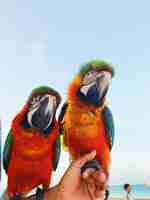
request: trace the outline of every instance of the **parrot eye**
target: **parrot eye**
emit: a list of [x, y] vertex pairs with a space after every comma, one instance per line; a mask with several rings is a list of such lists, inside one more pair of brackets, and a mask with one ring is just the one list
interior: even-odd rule
[[83, 85], [87, 85], [96, 80], [96, 79], [98, 72], [93, 70], [94, 71], [91, 71], [87, 72], [83, 78], [82, 83]]
[[31, 104], [33, 106], [39, 105], [37, 104], [40, 102], [40, 98], [42, 97], [38, 96], [35, 96], [37, 97], [33, 97]]

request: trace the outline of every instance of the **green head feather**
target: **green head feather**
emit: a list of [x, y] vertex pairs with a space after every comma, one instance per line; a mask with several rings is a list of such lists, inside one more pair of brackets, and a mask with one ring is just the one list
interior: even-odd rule
[[82, 65], [81, 66], [79, 73], [80, 75], [84, 76], [88, 71], [92, 70], [96, 70], [100, 71], [105, 70], [110, 72], [112, 76], [112, 78], [115, 74], [114, 68], [109, 64], [102, 60], [94, 59], [96, 60], [92, 60], [86, 63], [85, 63]]
[[34, 88], [31, 93], [31, 95], [41, 94], [44, 93], [42, 94], [50, 92], [52, 89], [53, 91], [53, 89], [47, 86], [39, 86], [41, 87]]
[[56, 96], [58, 104], [59, 102], [60, 104], [61, 98], [61, 97], [59, 93], [57, 91], [50, 87], [46, 86], [42, 86], [38, 87], [32, 90], [32, 91], [29, 97], [29, 100], [32, 99], [33, 96], [44, 94], [50, 94]]

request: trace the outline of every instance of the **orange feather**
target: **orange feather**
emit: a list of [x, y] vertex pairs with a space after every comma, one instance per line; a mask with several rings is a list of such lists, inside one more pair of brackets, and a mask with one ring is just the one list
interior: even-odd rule
[[91, 150], [96, 150], [97, 154], [96, 153], [96, 158], [104, 169], [108, 171], [109, 170], [110, 160], [110, 155], [109, 148], [104, 125], [102, 115], [102, 111], [104, 106], [97, 108], [93, 106], [81, 101], [77, 95], [76, 95], [79, 88], [81, 79], [79, 75], [75, 77], [69, 88], [68, 97], [68, 107], [64, 117], [63, 123], [64, 133], [64, 142], [67, 147], [72, 159], [76, 159], [82, 155], [86, 153], [93, 151]]

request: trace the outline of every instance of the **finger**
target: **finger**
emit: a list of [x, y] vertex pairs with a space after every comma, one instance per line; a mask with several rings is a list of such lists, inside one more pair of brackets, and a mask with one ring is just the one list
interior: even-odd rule
[[93, 177], [89, 177], [83, 180], [88, 184], [92, 184], [95, 185], [95, 179], [94, 181]]
[[95, 150], [90, 153], [86, 154], [80, 158], [74, 163], [81, 168], [86, 162], [94, 159], [96, 155], [96, 151]]
[[89, 183], [88, 185], [87, 183], [87, 188], [89, 195], [89, 196], [91, 200], [95, 200], [95, 184], [93, 183]]
[[98, 184], [99, 182], [101, 186], [102, 183], [106, 183], [108, 179], [108, 177], [106, 173], [105, 173], [102, 169], [98, 171], [94, 171], [96, 172], [92, 174], [92, 176]]
[[108, 179], [106, 173], [102, 170], [97, 171], [92, 169], [88, 169], [82, 174], [82, 178], [87, 182], [91, 182], [89, 183], [94, 182], [95, 182], [95, 184], [99, 185], [106, 184]]
[[97, 191], [105, 191], [107, 188], [107, 184], [105, 183], [106, 184], [96, 185], [95, 186]]
[[96, 190], [95, 193], [95, 198], [104, 198], [105, 192], [105, 190]]
[[87, 169], [82, 173], [82, 177], [83, 179], [87, 179], [93, 174], [95, 173], [93, 172], [97, 171], [93, 168], [89, 168]]
[[95, 198], [99, 198], [97, 197], [102, 198], [104, 195], [104, 193], [107, 187], [107, 179], [108, 181], [106, 173], [105, 174], [104, 170], [100, 169], [102, 170], [96, 171], [89, 176], [89, 177], [85, 179], [86, 183], [91, 185], [91, 184], [95, 186], [95, 188], [94, 192]]
[[105, 192], [107, 188], [107, 184], [106, 183], [100, 184], [102, 185], [99, 184], [94, 187], [96, 188], [95, 192], [95, 196], [96, 198], [101, 197], [103, 197], [105, 194]]
[[87, 183], [87, 187], [89, 194], [89, 195], [91, 198], [91, 200], [95, 200], [93, 199], [97, 198], [95, 199], [100, 198], [104, 198], [105, 192], [105, 190], [101, 188], [98, 187], [96, 190], [95, 184], [91, 183], [89, 183], [88, 185]]
[[91, 153], [86, 154], [77, 160], [72, 162], [72, 163], [64, 175], [61, 180], [62, 180], [61, 183], [63, 180], [65, 176], [65, 180], [67, 177], [70, 181], [70, 179], [74, 181], [74, 182], [78, 182], [78, 181], [81, 177], [81, 166], [88, 161], [93, 159], [95, 157], [96, 153], [96, 151], [92, 151]]
[[98, 171], [96, 170], [91, 169], [87, 169], [82, 175], [83, 180], [87, 183], [92, 184], [96, 184], [94, 185], [102, 187], [100, 186], [105, 185], [107, 184], [107, 182], [108, 179], [106, 173], [102, 169]]

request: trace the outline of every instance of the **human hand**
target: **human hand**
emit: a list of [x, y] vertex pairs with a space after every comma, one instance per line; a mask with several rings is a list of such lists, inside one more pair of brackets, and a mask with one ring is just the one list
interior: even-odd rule
[[[44, 200], [94, 200], [99, 197], [103, 197], [106, 189], [107, 180], [107, 176], [103, 170], [102, 169], [96, 170], [92, 169], [88, 169], [81, 174], [81, 167], [88, 161], [93, 160], [96, 154], [96, 152], [94, 151], [90, 153], [85, 155], [72, 163], [68, 169], [65, 173], [60, 182], [60, 183], [47, 191], [45, 191]], [[35, 196], [31, 196], [28, 200], [34, 200], [35, 200]], [[22, 200], [26, 200], [28, 199], [22, 199]]]
[[88, 161], [93, 160], [96, 154], [96, 151], [94, 151], [90, 153], [85, 155], [72, 163], [62, 178], [58, 186], [57, 191], [56, 200], [95, 200], [96, 198], [104, 196], [104, 193], [106, 188], [107, 180], [107, 176], [102, 169], [101, 169], [97, 171], [93, 169], [87, 169], [82, 175], [81, 172], [81, 167]]

